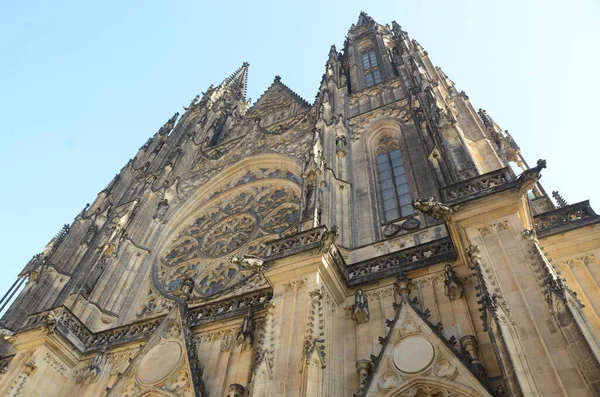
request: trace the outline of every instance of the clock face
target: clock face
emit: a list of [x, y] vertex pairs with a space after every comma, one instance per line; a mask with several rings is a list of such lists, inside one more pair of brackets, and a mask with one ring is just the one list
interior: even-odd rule
[[195, 280], [194, 298], [207, 298], [227, 290], [252, 276], [252, 273], [229, 261], [232, 255], [250, 254], [260, 256], [264, 255], [264, 242], [278, 238], [295, 229], [299, 217], [300, 189], [299, 178], [273, 179], [254, 180], [215, 194], [186, 222], [181, 225], [174, 239], [163, 249], [155, 271], [160, 284], [158, 288], [167, 293], [177, 290], [185, 278], [190, 277]]

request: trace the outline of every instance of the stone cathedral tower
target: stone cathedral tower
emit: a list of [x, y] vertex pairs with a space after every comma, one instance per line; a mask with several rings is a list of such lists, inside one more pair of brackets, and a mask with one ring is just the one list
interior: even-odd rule
[[396, 24], [382, 26], [363, 13], [350, 29], [342, 52], [331, 47], [315, 101], [311, 105], [277, 78], [253, 105], [245, 97], [248, 63], [195, 99], [182, 112], [170, 118], [83, 211], [28, 263], [2, 303], [16, 297], [1, 321], [0, 396], [173, 397], [212, 396], [411, 396], [600, 396], [600, 220], [587, 201], [569, 205], [556, 193], [556, 206], [538, 181], [545, 162], [529, 168], [514, 140], [483, 110], [475, 111], [466, 95], [432, 62], [424, 49]]

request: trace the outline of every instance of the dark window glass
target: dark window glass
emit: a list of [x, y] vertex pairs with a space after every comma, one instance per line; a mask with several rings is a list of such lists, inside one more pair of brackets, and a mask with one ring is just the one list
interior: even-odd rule
[[382, 81], [381, 75], [379, 70], [376, 70], [371, 73], [373, 73], [374, 83], [377, 84], [381, 83]]
[[362, 52], [362, 56], [363, 66], [365, 70], [370, 68], [375, 67], [378, 65], [376, 56], [375, 51], [371, 50], [363, 53]]
[[393, 150], [384, 152], [378, 155], [376, 160], [384, 212], [386, 221], [391, 221], [403, 216], [407, 216], [413, 214], [412, 200], [401, 153], [397, 148]]

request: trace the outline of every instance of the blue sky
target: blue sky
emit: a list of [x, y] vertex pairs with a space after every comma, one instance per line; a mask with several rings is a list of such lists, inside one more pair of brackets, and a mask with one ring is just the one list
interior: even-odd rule
[[0, 230], [0, 292], [5, 291], [32, 255], [38, 253], [63, 224], [70, 222], [137, 151], [140, 146], [174, 113], [212, 83], [217, 84], [245, 61], [250, 63], [248, 96], [256, 100], [272, 82], [274, 75], [282, 75], [282, 81], [310, 102], [314, 99], [331, 43], [341, 49], [347, 31], [363, 9], [382, 25], [395, 20], [428, 51], [431, 58], [469, 96], [475, 108], [485, 108], [501, 127], [511, 132], [530, 164], [543, 157], [549, 162], [542, 181], [548, 192], [558, 189], [570, 203], [588, 199], [600, 210], [600, 187], [596, 180], [599, 141], [598, 104], [599, 80], [595, 77], [600, 61], [600, 2], [592, 0], [553, 1], [482, 1], [478, 0], [357, 2], [353, 1], [252, 2], [150, 1], [37, 1], [3, 2], [0, 6], [0, 114], [1, 126], [0, 165], [2, 180], [0, 203], [3, 226]]

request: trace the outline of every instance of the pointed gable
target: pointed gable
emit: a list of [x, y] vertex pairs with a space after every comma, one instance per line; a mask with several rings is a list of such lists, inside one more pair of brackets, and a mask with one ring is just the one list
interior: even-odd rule
[[130, 364], [114, 386], [107, 392], [107, 397], [118, 396], [122, 397], [152, 395], [187, 397], [203, 396], [204, 391], [204, 385], [201, 378], [200, 370], [195, 349], [191, 341], [191, 332], [187, 326], [185, 304], [178, 303], [171, 311]]
[[400, 304], [396, 306], [396, 317], [392, 320], [388, 320], [389, 332], [382, 341], [383, 347], [378, 357], [373, 357], [374, 365], [369, 378], [365, 381], [363, 390], [359, 391], [358, 396], [365, 397], [418, 395], [422, 392], [432, 396], [443, 395], [492, 397], [490, 393], [445, 340], [440, 337], [418, 308], [414, 307], [408, 298], [408, 293], [404, 293]]
[[281, 82], [281, 78], [277, 76], [272, 84], [257, 101], [250, 110], [253, 117], [260, 119], [261, 126], [265, 127], [287, 119], [295, 115], [305, 112], [311, 108], [310, 104], [287, 86]]

